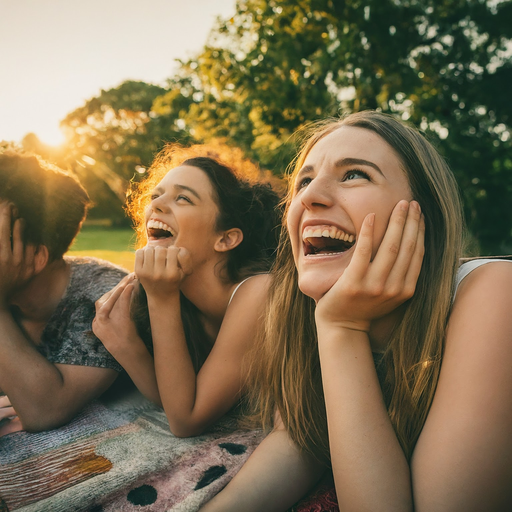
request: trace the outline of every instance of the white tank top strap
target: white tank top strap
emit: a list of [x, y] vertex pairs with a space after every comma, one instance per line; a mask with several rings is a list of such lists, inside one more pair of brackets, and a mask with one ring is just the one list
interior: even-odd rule
[[476, 259], [473, 259], [464, 263], [459, 267], [456, 278], [455, 289], [455, 293], [458, 287], [464, 278], [477, 268], [483, 265], [495, 262], [507, 261], [512, 263], [512, 260], [508, 259], [494, 258], [480, 258]]
[[[228, 303], [228, 307], [229, 306], [233, 299], [233, 298], [240, 286], [248, 280], [255, 276], [254, 275], [248, 277], [243, 280], [237, 285], [232, 293]], [[258, 275], [260, 274], [255, 274]]]

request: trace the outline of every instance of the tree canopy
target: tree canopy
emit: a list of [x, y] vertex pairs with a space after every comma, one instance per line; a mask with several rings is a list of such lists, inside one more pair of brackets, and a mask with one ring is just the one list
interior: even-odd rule
[[176, 140], [182, 143], [219, 141], [240, 147], [250, 158], [279, 175], [284, 171], [297, 150], [291, 134], [311, 121], [354, 111], [371, 108], [399, 116], [421, 128], [445, 156], [456, 175], [464, 197], [467, 218], [476, 249], [483, 253], [499, 253], [512, 250], [512, 210], [509, 206], [512, 189], [512, 105], [509, 98], [512, 79], [512, 0], [238, 0], [233, 18], [217, 21], [201, 54], [181, 64], [178, 71], [164, 87], [129, 81], [88, 101], [63, 121], [73, 158], [103, 178], [112, 194], [120, 201], [127, 180], [147, 166], [164, 141]]

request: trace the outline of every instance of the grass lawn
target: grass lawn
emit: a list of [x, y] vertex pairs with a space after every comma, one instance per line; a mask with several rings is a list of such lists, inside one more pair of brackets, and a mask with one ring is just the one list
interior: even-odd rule
[[85, 225], [82, 229], [69, 251], [67, 254], [77, 256], [92, 256], [110, 261], [127, 269], [133, 272], [134, 260], [134, 253], [135, 235], [133, 229], [117, 229], [100, 226], [89, 226]]

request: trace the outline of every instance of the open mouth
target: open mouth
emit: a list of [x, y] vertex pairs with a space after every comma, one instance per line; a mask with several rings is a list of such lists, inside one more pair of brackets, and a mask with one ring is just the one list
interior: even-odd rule
[[148, 238], [153, 239], [165, 239], [170, 238], [175, 236], [175, 234], [170, 226], [160, 221], [150, 219], [147, 224], [147, 232]]
[[355, 235], [346, 232], [334, 226], [323, 225], [321, 226], [309, 226], [304, 228], [302, 236], [305, 256], [321, 254], [324, 255], [344, 253], [353, 247], [355, 243]]

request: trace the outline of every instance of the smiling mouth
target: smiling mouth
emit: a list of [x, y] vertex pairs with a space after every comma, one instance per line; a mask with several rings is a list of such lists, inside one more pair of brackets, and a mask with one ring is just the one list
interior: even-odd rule
[[153, 220], [149, 220], [147, 224], [147, 232], [148, 238], [153, 239], [165, 239], [174, 237], [175, 235], [171, 227], [164, 223], [160, 221]]
[[355, 235], [346, 232], [334, 226], [323, 225], [321, 226], [309, 226], [304, 228], [302, 237], [305, 256], [322, 254], [321, 255], [339, 254], [347, 251], [355, 245]]

